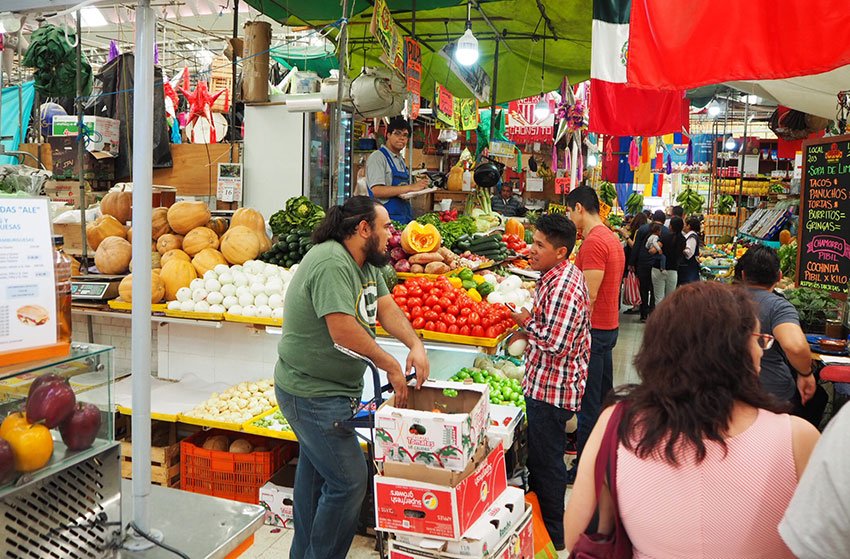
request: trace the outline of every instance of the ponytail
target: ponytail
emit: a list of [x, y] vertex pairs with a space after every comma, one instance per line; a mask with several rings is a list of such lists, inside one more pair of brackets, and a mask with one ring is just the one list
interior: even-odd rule
[[367, 196], [353, 196], [342, 205], [336, 205], [329, 208], [324, 219], [317, 227], [312, 236], [313, 244], [319, 244], [329, 240], [334, 240], [341, 243], [355, 232], [361, 221], [366, 221], [370, 226], [374, 225], [376, 215], [375, 207], [379, 203]]

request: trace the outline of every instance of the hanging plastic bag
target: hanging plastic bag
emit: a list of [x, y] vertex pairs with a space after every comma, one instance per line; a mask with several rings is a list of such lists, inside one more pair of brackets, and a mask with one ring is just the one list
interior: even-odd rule
[[623, 304], [629, 306], [633, 307], [641, 304], [640, 288], [638, 279], [633, 271], [629, 271], [624, 281], [623, 290]]

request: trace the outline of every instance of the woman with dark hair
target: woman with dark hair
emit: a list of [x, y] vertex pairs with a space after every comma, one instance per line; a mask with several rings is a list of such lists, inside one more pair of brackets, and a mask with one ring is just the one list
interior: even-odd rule
[[[624, 240], [625, 262], [629, 262], [630, 256], [634, 246], [636, 236], [639, 229], [649, 221], [645, 213], [640, 212], [633, 216], [626, 227], [622, 227], [617, 231]], [[623, 314], [638, 314], [640, 311], [640, 304], [638, 304], [627, 310]], [[629, 270], [627, 265], [624, 270], [623, 278], [627, 277]]]
[[682, 285], [694, 282], [699, 281], [700, 277], [699, 248], [699, 236], [701, 228], [701, 223], [699, 219], [695, 217], [689, 217], [685, 222], [683, 232], [685, 240], [685, 246], [679, 268], [678, 275], [678, 285]]
[[656, 301], [658, 304], [677, 287], [679, 266], [683, 256], [686, 240], [682, 233], [684, 224], [681, 217], [674, 216], [670, 221], [670, 231], [660, 237], [664, 259], [663, 265], [660, 263], [652, 269], [651, 275]]
[[[619, 515], [633, 545], [635, 558], [735, 557], [753, 559], [792, 559], [792, 555], [781, 539], [777, 528], [819, 435], [816, 429], [800, 418], [782, 413], [783, 406], [760, 388], [758, 377], [762, 352], [773, 344], [772, 336], [761, 333], [755, 307], [744, 289], [712, 282], [698, 282], [674, 291], [649, 318], [646, 326], [654, 335], [645, 337], [634, 363], [642, 384], [631, 386], [618, 404], [626, 407], [616, 431], [619, 446], [616, 475]], [[565, 516], [566, 545], [570, 549], [589, 525], [597, 508], [594, 468], [603, 435], [613, 410], [613, 406], [603, 411], [586, 446]], [[611, 496], [607, 484], [601, 488], [598, 532], [609, 533], [614, 529]]]

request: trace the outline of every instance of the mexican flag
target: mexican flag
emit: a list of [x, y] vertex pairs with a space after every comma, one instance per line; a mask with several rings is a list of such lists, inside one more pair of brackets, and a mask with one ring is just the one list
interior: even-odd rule
[[630, 0], [593, 0], [590, 106], [589, 130], [600, 134], [640, 136], [654, 136], [678, 132], [688, 125], [688, 103], [682, 90], [655, 91], [631, 87], [627, 82], [627, 65], [630, 47]]
[[603, 22], [614, 24], [626, 24], [626, 31], [618, 30], [620, 39], [629, 39], [628, 82], [632, 86], [658, 90], [686, 89], [731, 81], [781, 79], [822, 73], [850, 64], [850, 11], [845, 1], [829, 0], [634, 0], [630, 2], [594, 0], [593, 48], [596, 48], [597, 5], [605, 6]]

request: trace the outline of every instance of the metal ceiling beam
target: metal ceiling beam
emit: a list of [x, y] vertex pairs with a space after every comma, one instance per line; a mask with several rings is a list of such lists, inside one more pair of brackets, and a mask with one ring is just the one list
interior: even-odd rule
[[551, 32], [555, 40], [557, 41], [559, 37], [551, 20], [547, 15], [545, 6], [543, 4], [542, 0], [536, 0], [536, 4], [539, 12], [546, 23], [547, 27]]
[[[490, 19], [483, 10], [478, 0], [469, 0], [481, 15], [494, 34], [500, 38], [502, 37], [502, 33], [497, 29]], [[505, 46], [510, 53], [515, 55], [516, 54], [506, 42]]]

